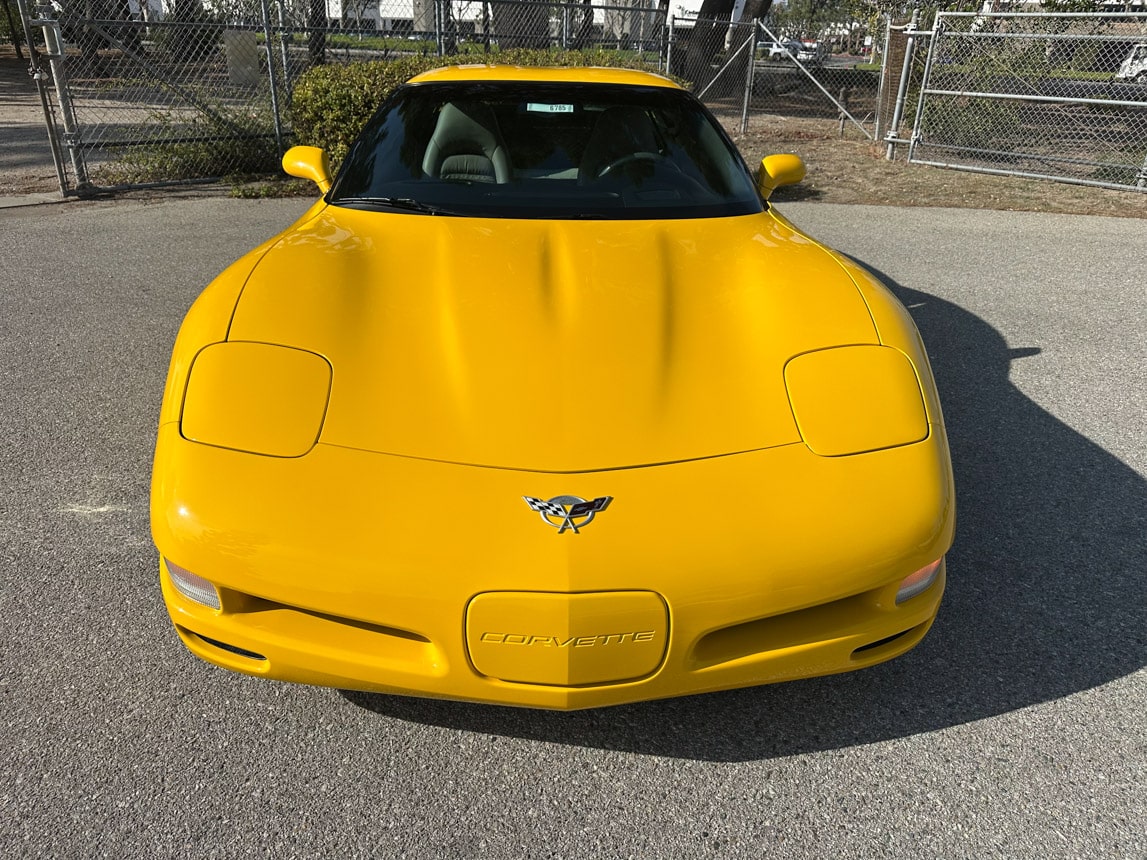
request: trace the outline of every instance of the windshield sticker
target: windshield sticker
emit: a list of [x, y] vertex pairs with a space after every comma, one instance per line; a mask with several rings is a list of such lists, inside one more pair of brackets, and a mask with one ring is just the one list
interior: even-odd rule
[[527, 103], [527, 112], [552, 113], [574, 113], [574, 105], [568, 104]]

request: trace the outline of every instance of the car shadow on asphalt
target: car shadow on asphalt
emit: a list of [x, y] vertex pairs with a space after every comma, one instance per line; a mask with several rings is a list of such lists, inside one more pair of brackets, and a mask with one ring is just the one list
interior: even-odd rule
[[349, 692], [341, 693], [350, 702], [388, 718], [495, 735], [662, 756], [711, 761], [758, 760], [882, 741], [963, 724], [1088, 690], [1127, 675], [1146, 664], [1144, 571], [1147, 567], [1147, 480], [1029, 399], [1008, 380], [1011, 362], [1039, 360], [1039, 343], [1010, 348], [1001, 335], [982, 320], [953, 304], [901, 286], [882, 276], [911, 311], [927, 344], [941, 395], [955, 469], [958, 513], [957, 536], [949, 557], [947, 590], [935, 625], [919, 647], [890, 663], [848, 674], [733, 691], [570, 713], [529, 710]]

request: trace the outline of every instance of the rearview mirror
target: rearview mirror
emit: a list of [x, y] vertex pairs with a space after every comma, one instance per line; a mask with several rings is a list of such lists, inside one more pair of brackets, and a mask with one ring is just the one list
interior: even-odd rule
[[294, 146], [285, 153], [282, 159], [282, 167], [287, 174], [299, 178], [311, 180], [317, 184], [322, 194], [330, 190], [332, 182], [328, 154], [320, 148], [308, 146]]
[[802, 160], [799, 156], [791, 154], [776, 154], [765, 157], [762, 161], [757, 182], [758, 188], [763, 198], [768, 200], [774, 190], [779, 187], [798, 183], [806, 176], [806, 169]]

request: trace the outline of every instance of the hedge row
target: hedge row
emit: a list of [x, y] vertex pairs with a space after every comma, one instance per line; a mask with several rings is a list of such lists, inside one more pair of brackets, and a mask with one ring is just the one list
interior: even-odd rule
[[[340, 65], [315, 66], [300, 77], [293, 91], [291, 113], [295, 143], [327, 149], [333, 168], [340, 164], [359, 132], [383, 100], [397, 87], [413, 76], [444, 65], [474, 63], [474, 55], [458, 55], [451, 57], [413, 55], [386, 61]], [[657, 69], [626, 53], [612, 50], [566, 51], [527, 49], [500, 50], [490, 58], [502, 64], [533, 66], [599, 66], [631, 68], [652, 71]]]

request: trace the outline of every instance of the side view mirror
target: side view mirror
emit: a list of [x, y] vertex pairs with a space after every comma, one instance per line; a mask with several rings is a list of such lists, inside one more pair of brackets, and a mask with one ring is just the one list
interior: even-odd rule
[[788, 154], [778, 154], [765, 157], [762, 161], [757, 181], [758, 188], [763, 198], [767, 201], [774, 190], [779, 187], [799, 183], [806, 176], [806, 169], [802, 159], [798, 155]]
[[326, 152], [320, 148], [308, 146], [294, 146], [285, 153], [282, 159], [282, 167], [287, 174], [299, 178], [311, 180], [317, 184], [322, 194], [326, 194], [331, 189], [332, 181], [329, 160]]

